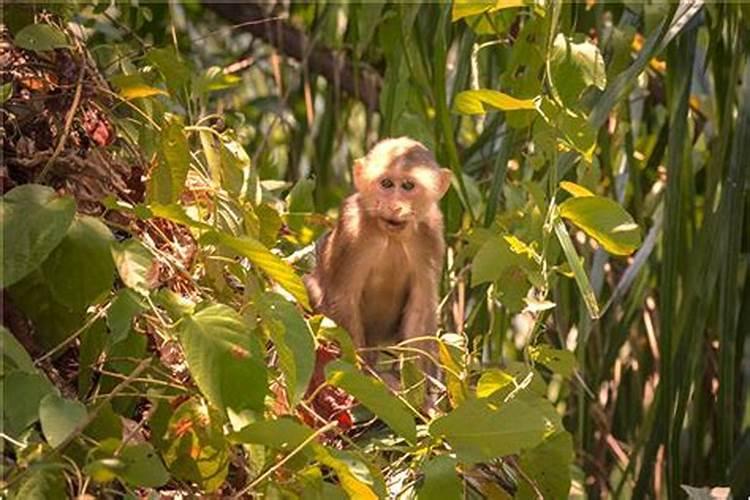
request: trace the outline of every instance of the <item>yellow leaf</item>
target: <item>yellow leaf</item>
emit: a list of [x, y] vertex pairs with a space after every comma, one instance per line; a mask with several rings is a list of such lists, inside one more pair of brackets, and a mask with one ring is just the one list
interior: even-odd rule
[[483, 89], [460, 92], [456, 97], [454, 107], [455, 111], [464, 114], [484, 114], [492, 110], [487, 107], [503, 111], [531, 110], [535, 110], [535, 103], [533, 99], [518, 99], [504, 93], [498, 91]]
[[560, 183], [560, 187], [575, 197], [587, 197], [594, 196], [594, 194], [586, 188], [578, 184], [571, 182], [567, 181], [563, 181]]

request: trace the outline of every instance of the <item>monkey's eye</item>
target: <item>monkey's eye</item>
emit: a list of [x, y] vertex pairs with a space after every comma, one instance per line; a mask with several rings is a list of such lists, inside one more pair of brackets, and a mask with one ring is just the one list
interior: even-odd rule
[[394, 183], [391, 179], [387, 178], [385, 178], [380, 181], [381, 188], [382, 187], [385, 189], [390, 189], [394, 187]]
[[405, 191], [410, 191], [414, 189], [415, 185], [413, 182], [409, 181], [405, 181], [401, 184], [401, 188]]

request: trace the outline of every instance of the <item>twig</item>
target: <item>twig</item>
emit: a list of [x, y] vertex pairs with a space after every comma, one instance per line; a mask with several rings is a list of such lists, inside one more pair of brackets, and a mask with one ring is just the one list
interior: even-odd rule
[[234, 496], [231, 498], [237, 499], [249, 492], [259, 484], [280, 468], [306, 446], [320, 435], [332, 429], [338, 425], [337, 421], [332, 421], [319, 429], [307, 438], [282, 459], [260, 475]]
[[40, 172], [36, 177], [35, 182], [41, 182], [62, 151], [69, 135], [73, 120], [80, 102], [82, 91], [83, 79], [86, 69], [85, 61], [81, 61], [81, 68], [78, 76], [74, 98], [65, 120], [64, 128], [57, 144], [52, 154]]
[[[104, 399], [94, 410], [87, 414], [85, 420], [78, 424], [72, 432], [59, 444], [55, 447], [42, 458], [39, 460], [42, 462], [46, 461], [50, 457], [58, 453], [73, 441], [77, 437], [97, 418], [103, 407], [107, 404], [146, 369], [152, 358], [146, 358], [139, 363], [127, 378], [117, 385], [112, 391], [108, 393]], [[9, 488], [20, 480], [30, 469], [26, 469], [4, 485], [4, 488]]]
[[34, 365], [38, 366], [47, 359], [54, 355], [74, 340], [95, 323], [104, 313], [108, 308], [108, 306], [100, 308], [82, 327], [81, 327], [60, 343], [39, 357], [34, 360]]

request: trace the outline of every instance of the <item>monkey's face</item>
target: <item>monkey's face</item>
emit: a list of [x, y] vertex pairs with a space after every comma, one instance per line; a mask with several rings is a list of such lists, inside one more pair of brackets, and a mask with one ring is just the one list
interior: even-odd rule
[[449, 171], [438, 166], [431, 152], [421, 144], [408, 138], [386, 139], [377, 144], [365, 158], [355, 161], [353, 172], [355, 185], [361, 196], [368, 216], [375, 218], [379, 227], [391, 235], [399, 235], [407, 233], [426, 217], [430, 210], [445, 193], [450, 185], [451, 175]]
[[412, 226], [421, 210], [421, 199], [425, 197], [424, 189], [413, 177], [394, 170], [386, 173], [376, 180], [373, 192], [369, 193], [371, 200], [371, 214], [377, 218], [377, 222], [380, 228], [394, 235], [405, 231]]

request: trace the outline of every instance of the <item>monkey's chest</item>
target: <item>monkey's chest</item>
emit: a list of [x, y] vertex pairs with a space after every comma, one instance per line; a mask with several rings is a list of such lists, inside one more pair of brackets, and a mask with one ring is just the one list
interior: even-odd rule
[[391, 248], [372, 262], [373, 267], [368, 275], [360, 304], [366, 339], [369, 346], [374, 346], [388, 344], [397, 341], [399, 326], [408, 297], [409, 277], [409, 268], [407, 256], [403, 250], [396, 248]]

